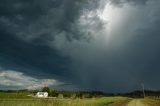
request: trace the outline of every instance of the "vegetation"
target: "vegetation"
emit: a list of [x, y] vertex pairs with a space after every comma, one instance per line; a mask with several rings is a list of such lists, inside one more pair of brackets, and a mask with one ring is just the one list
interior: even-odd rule
[[58, 99], [49, 98], [45, 99], [45, 98], [38, 99], [40, 98], [35, 98], [27, 96], [30, 93], [23, 93], [21, 92], [17, 93], [13, 93], [1, 92], [0, 95], [0, 106], [107, 106], [107, 105], [117, 101], [125, 99], [126, 98], [120, 97], [102, 97], [98, 98], [82, 99], [78, 98], [74, 99], [70, 98], [65, 99], [61, 98], [62, 96], [62, 94], [59, 94], [59, 95], [61, 99], [57, 98]]
[[50, 93], [50, 91], [49, 87], [43, 87], [42, 90], [42, 92], [46, 92]]
[[145, 104], [146, 104], [150, 106], [160, 106], [160, 99], [157, 99], [156, 97], [156, 100], [154, 96], [151, 97], [150, 95], [150, 97], [146, 97], [146, 98], [140, 100]]
[[[158, 93], [155, 91], [145, 91], [147, 97], [144, 99], [130, 99], [127, 97], [141, 98], [142, 92], [143, 91], [135, 91], [130, 93], [113, 95], [114, 94], [109, 94], [101, 92], [96, 92], [98, 91], [93, 92], [81, 91], [74, 91], [76, 92], [70, 91], [62, 91], [52, 90], [47, 87], [44, 87], [41, 91], [50, 93], [49, 94], [50, 98], [37, 98], [33, 96], [39, 91], [37, 90], [33, 90], [27, 91], [29, 90], [8, 91], [0, 91], [0, 106], [109, 106], [109, 104], [113, 104], [115, 106], [120, 106], [117, 104], [127, 104], [129, 101], [134, 100], [139, 100], [143, 102], [145, 104], [151, 105], [159, 106], [160, 102], [159, 93]], [[120, 97], [122, 96], [127, 96], [125, 97]], [[57, 98], [52, 98], [55, 97]]]
[[75, 98], [73, 99], [78, 98], [82, 98], [80, 99], [86, 98], [90, 98], [101, 97], [110, 96], [114, 96], [114, 94], [110, 93], [105, 93], [98, 91], [63, 91], [53, 90], [48, 87], [43, 87], [42, 90], [29, 90], [31, 91], [25, 90], [11, 91], [0, 91], [3, 92], [19, 92], [23, 93], [24, 92], [31, 93], [35, 95], [37, 95], [35, 94], [39, 91], [46, 92], [48, 92], [50, 97], [59, 97], [60, 94], [62, 94], [64, 98]]
[[0, 100], [5, 99], [21, 99], [32, 98], [29, 96], [27, 96], [31, 94], [28, 92], [22, 92], [24, 93], [20, 92], [9, 92], [11, 93], [4, 92], [0, 92]]

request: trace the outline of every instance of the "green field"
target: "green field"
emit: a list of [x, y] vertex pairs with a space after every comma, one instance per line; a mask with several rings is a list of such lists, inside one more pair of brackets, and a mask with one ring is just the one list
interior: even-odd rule
[[26, 96], [29, 94], [25, 93], [0, 93], [0, 106], [108, 106], [108, 105], [113, 103], [116, 102], [126, 99], [127, 98], [119, 97], [104, 97], [98, 98], [82, 99], [77, 99], [79, 98], [75, 99], [48, 99], [42, 98], [42, 99], [30, 97]]
[[148, 105], [149, 106], [160, 106], [160, 99], [150, 98], [144, 98], [146, 99], [142, 99], [142, 102]]
[[8, 93], [0, 92], [0, 106], [160, 106], [160, 99], [152, 97], [147, 97], [143, 99], [141, 98], [136, 98], [118, 97], [102, 97], [88, 98], [82, 99], [78, 98], [74, 99], [66, 98], [62, 99], [46, 98], [38, 98], [27, 96], [27, 95], [31, 94], [27, 92], [25, 93]]

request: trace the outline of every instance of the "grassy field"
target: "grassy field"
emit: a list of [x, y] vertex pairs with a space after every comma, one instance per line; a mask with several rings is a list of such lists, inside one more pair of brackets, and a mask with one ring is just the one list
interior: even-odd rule
[[113, 103], [119, 101], [126, 99], [127, 98], [119, 97], [105, 97], [99, 98], [83, 99], [41, 99], [29, 97], [27, 95], [29, 94], [25, 93], [0, 93], [0, 106], [108, 106], [108, 105]]
[[150, 106], [160, 106], [160, 99], [148, 98], [144, 98], [146, 99], [142, 99], [142, 102]]
[[31, 94], [29, 92], [17, 93], [19, 92], [10, 93], [0, 92], [0, 106], [145, 106], [160, 106], [160, 99], [158, 99], [154, 97], [146, 97], [145, 99], [141, 98], [141, 99], [136, 98], [130, 99], [132, 98], [118, 97], [104, 97], [85, 99], [78, 99], [80, 98], [75, 99], [71, 99], [67, 98], [63, 99], [43, 98], [36, 98], [29, 96], [27, 96]]
[[70, 99], [68, 98], [64, 99], [42, 98], [36, 98], [28, 96], [27, 95], [31, 94], [29, 93], [14, 93], [8, 93], [0, 92], [0, 106], [145, 106], [160, 106], [160, 99], [156, 99], [152, 97], [147, 97], [144, 99], [140, 98], [142, 99], [134, 98], [134, 99], [122, 97], [104, 97], [85, 99], [78, 99], [80, 98], [74, 99]]
[[0, 100], [5, 99], [25, 99], [32, 98], [26, 95], [29, 95], [29, 93], [17, 93], [13, 92], [15, 93], [10, 93], [0, 92]]

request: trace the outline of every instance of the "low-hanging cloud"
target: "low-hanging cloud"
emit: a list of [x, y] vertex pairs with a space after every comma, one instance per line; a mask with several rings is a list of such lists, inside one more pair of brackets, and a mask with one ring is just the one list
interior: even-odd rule
[[63, 84], [63, 83], [58, 81], [54, 79], [40, 79], [34, 78], [30, 76], [28, 76], [21, 72], [10, 70], [5, 70], [1, 69], [0, 72], [0, 81], [1, 89], [5, 89], [3, 88], [5, 87], [9, 89], [40, 89], [44, 87], [45, 86], [51, 87], [52, 85], [52, 87], [55, 86], [59, 86]]

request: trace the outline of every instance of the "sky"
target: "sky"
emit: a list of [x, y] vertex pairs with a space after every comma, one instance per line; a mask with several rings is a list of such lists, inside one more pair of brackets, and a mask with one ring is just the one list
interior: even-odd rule
[[160, 0], [9, 0], [0, 0], [0, 89], [39, 89], [44, 86], [48, 86], [53, 89], [66, 90], [95, 90], [109, 92], [128, 92], [134, 90], [141, 89], [141, 84], [143, 83], [146, 89], [155, 90], [160, 90], [160, 85], [158, 84], [160, 80], [160, 25]]

